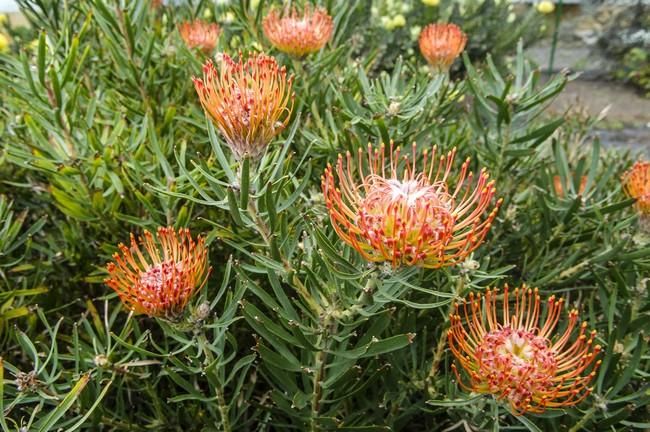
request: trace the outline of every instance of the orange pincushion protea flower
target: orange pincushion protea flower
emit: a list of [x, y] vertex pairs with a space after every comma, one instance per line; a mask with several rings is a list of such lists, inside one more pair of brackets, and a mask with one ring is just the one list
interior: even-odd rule
[[241, 56], [237, 62], [224, 53], [218, 67], [210, 59], [203, 65], [203, 79], [193, 78], [194, 85], [204, 109], [216, 124], [237, 159], [241, 160], [247, 153], [253, 160], [261, 156], [272, 139], [284, 129], [288, 123], [293, 107], [294, 95], [292, 91], [293, 76], [287, 77], [286, 69], [279, 67], [274, 58], [263, 54], [250, 55], [246, 61]]
[[467, 42], [467, 36], [456, 24], [434, 23], [426, 26], [421, 32], [419, 38], [419, 45], [421, 53], [425, 58], [436, 70], [445, 71], [449, 69], [457, 57], [461, 54], [465, 47]]
[[[179, 229], [177, 233], [172, 227], [160, 227], [157, 231], [157, 241], [149, 231], [145, 231], [143, 237], [136, 242], [135, 236], [131, 234], [130, 247], [123, 244], [118, 245], [122, 255], [115, 253], [113, 257], [114, 261], [107, 264], [109, 276], [104, 282], [115, 291], [128, 309], [151, 316], [173, 319], [179, 316], [194, 293], [206, 283], [209, 272], [205, 239], [200, 236], [195, 243], [187, 229]], [[147, 253], [143, 255], [142, 248]]]
[[601, 361], [595, 359], [602, 348], [598, 345], [594, 346], [595, 330], [587, 334], [585, 321], [578, 328], [577, 336], [572, 337], [578, 321], [578, 311], [574, 309], [569, 312], [568, 323], [563, 333], [554, 336], [564, 304], [564, 299], [552, 296], [548, 299], [545, 320], [539, 320], [543, 315], [538, 291], [523, 287], [514, 290], [515, 304], [514, 312], [510, 310], [509, 290], [506, 285], [501, 305], [497, 306], [497, 290], [487, 290], [485, 296], [470, 294], [469, 299], [450, 317], [451, 327], [448, 333], [448, 344], [453, 354], [469, 376], [469, 384], [464, 383], [455, 365], [451, 365], [463, 388], [477, 393], [490, 394], [501, 400], [506, 400], [517, 414], [540, 413], [546, 409], [572, 406], [583, 400], [592, 390], [587, 386], [595, 376]]
[[[394, 267], [402, 265], [416, 265], [427, 268], [438, 268], [455, 264], [463, 260], [481, 244], [491, 225], [501, 201], [488, 213], [488, 208], [495, 193], [495, 188], [486, 171], [479, 172], [477, 183], [473, 185], [474, 175], [469, 171], [469, 159], [464, 162], [452, 188], [449, 182], [456, 149], [437, 159], [435, 146], [429, 157], [428, 151], [424, 152], [422, 172], [418, 172], [415, 165], [417, 147], [413, 143], [411, 159], [406, 156], [400, 157], [400, 148], [394, 150], [391, 142], [389, 168], [388, 173], [385, 167], [385, 145], [374, 150], [368, 145], [367, 156], [359, 149], [358, 160], [355, 165], [349, 152], [345, 160], [340, 154], [335, 169], [329, 164], [322, 178], [322, 187], [333, 227], [341, 239], [355, 249], [366, 259], [373, 262], [390, 262]], [[364, 158], [368, 163], [368, 172], [364, 174]], [[358, 172], [357, 177], [351, 173], [356, 164]]]
[[179, 24], [179, 32], [183, 40], [188, 47], [194, 49], [198, 49], [205, 54], [212, 54], [216, 49], [221, 30], [217, 23], [208, 23], [198, 19], [196, 20]]
[[287, 54], [300, 58], [319, 50], [329, 41], [332, 35], [334, 26], [332, 18], [325, 9], [319, 8], [311, 9], [308, 4], [301, 15], [295, 7], [281, 16], [278, 11], [274, 9], [270, 11], [263, 21], [264, 34], [277, 49]]
[[637, 161], [623, 176], [623, 184], [625, 191], [629, 197], [636, 199], [636, 207], [642, 216], [650, 217], [650, 162], [646, 161]]

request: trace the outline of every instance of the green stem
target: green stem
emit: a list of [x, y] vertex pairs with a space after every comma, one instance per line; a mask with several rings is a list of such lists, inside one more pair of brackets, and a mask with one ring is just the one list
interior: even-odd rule
[[450, 302], [448, 310], [445, 316], [440, 337], [434, 353], [432, 364], [426, 382], [426, 388], [431, 396], [435, 395], [434, 380], [438, 372], [439, 364], [441, 363], [444, 353], [447, 340], [445, 336], [450, 316], [454, 312], [456, 298], [460, 297], [465, 285], [465, 276], [462, 275], [458, 278], [454, 292], [454, 299]]
[[593, 416], [596, 412], [596, 408], [592, 406], [585, 414], [569, 431], [570, 432], [578, 432]]
[[[291, 280], [296, 290], [305, 301], [313, 312], [317, 314], [321, 313], [323, 309], [314, 299], [302, 282], [296, 275], [295, 270], [292, 265], [280, 251], [279, 253], [284, 267], [288, 274], [293, 275]], [[269, 227], [260, 215], [257, 208], [256, 201], [251, 199], [248, 204], [248, 211], [256, 225], [257, 230], [269, 248], [271, 248], [271, 243], [273, 235]]]
[[[134, 69], [137, 70], [138, 66], [134, 56], [135, 47], [131, 43], [123, 10], [116, 6], [116, 11], [119, 18], [120, 27], [125, 43], [127, 54], [130, 62]], [[138, 88], [142, 100], [148, 113], [154, 114], [149, 97], [145, 88], [139, 75], [135, 74], [134, 79], [137, 83]]]
[[342, 311], [335, 311], [323, 317], [320, 322], [321, 332], [321, 337], [319, 343], [323, 348], [317, 353], [315, 361], [311, 408], [310, 431], [314, 432], [320, 430], [317, 419], [319, 417], [322, 395], [322, 382], [325, 377], [325, 373], [327, 354], [325, 350], [329, 348], [329, 344], [332, 340], [331, 336], [336, 330], [335, 319], [351, 318], [365, 305], [372, 301], [372, 292], [378, 284], [377, 274], [373, 271], [354, 305]]
[[556, 15], [555, 13], [554, 31], [553, 35], [549, 62], [548, 73], [551, 74], [553, 73], [553, 69], [555, 57], [556, 48], [558, 40], [559, 29], [562, 12], [562, 8], [563, 0], [559, 0], [557, 4]]
[[306, 60], [303, 58], [292, 58], [293, 69], [296, 79], [301, 82], [303, 87], [301, 92], [297, 92], [297, 97], [299, 101], [298, 106], [295, 110], [299, 110], [302, 105], [304, 104], [305, 100], [303, 97], [307, 98], [311, 96], [311, 92], [309, 78], [309, 74], [306, 70], [305, 65], [302, 63]]
[[351, 306], [344, 310], [333, 313], [337, 319], [343, 319], [352, 317], [363, 308], [364, 304], [365, 305], [371, 304], [373, 300], [372, 293], [375, 288], [376, 288], [378, 280], [376, 272], [372, 272], [370, 276], [361, 292], [358, 297], [356, 302]]
[[491, 398], [492, 411], [492, 415], [494, 420], [493, 426], [492, 428], [493, 432], [499, 432], [500, 430], [499, 417], [499, 403], [493, 398]]
[[319, 351], [317, 355], [315, 364], [316, 368], [316, 373], [314, 374], [313, 385], [311, 408], [310, 427], [310, 431], [315, 432], [320, 429], [317, 420], [320, 410], [320, 403], [322, 395], [322, 383], [324, 376], [326, 353], [323, 351]]
[[[217, 405], [221, 419], [222, 429], [225, 432], [231, 432], [231, 429], [229, 417], [229, 410], [224, 395], [224, 391], [219, 381], [218, 377], [215, 377], [215, 383], [214, 390], [217, 401]], [[209, 365], [213, 363], [214, 357], [211, 351], [208, 347], [208, 341], [204, 329], [199, 336], [199, 341], [205, 354], [206, 362]]]
[[320, 323], [321, 333], [319, 344], [321, 348], [316, 355], [314, 368], [315, 372], [313, 378], [310, 423], [310, 431], [315, 432], [319, 431], [320, 427], [318, 422], [318, 418], [320, 414], [322, 395], [322, 383], [325, 378], [325, 371], [327, 358], [327, 354], [326, 350], [329, 348], [329, 344], [331, 340], [331, 335], [335, 330], [335, 325], [329, 314], [321, 317]]

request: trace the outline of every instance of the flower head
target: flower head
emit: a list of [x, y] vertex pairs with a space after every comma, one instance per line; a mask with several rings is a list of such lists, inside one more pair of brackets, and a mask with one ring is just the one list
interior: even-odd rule
[[587, 386], [592, 380], [601, 361], [595, 359], [602, 348], [598, 345], [594, 346], [595, 330], [588, 334], [585, 322], [578, 326], [578, 311], [574, 309], [569, 312], [568, 322], [562, 333], [554, 334], [564, 307], [564, 299], [551, 296], [547, 301], [546, 314], [543, 313], [538, 291], [523, 286], [514, 290], [514, 311], [510, 306], [510, 292], [506, 285], [501, 305], [497, 305], [499, 291], [487, 289], [485, 296], [471, 294], [462, 306], [456, 305], [456, 312], [450, 316], [451, 327], [448, 333], [448, 344], [457, 361], [469, 376], [469, 384], [465, 384], [454, 364], [452, 367], [461, 385], [470, 391], [493, 395], [498, 399], [507, 401], [516, 413], [541, 413], [547, 408], [555, 408], [575, 405], [584, 399], [592, 390]]
[[198, 19], [196, 20], [182, 23], [178, 26], [181, 37], [187, 46], [192, 49], [198, 49], [202, 52], [207, 55], [213, 54], [216, 49], [221, 30], [218, 24], [214, 23], [209, 23]]
[[467, 42], [467, 36], [456, 24], [434, 23], [425, 27], [420, 34], [419, 41], [419, 45], [421, 53], [434, 68], [440, 71], [445, 71], [449, 69], [457, 57], [461, 54], [465, 47]]
[[10, 43], [9, 38], [5, 35], [1, 33], [0, 34], [0, 53], [4, 53], [8, 51], [9, 49]]
[[177, 233], [172, 227], [159, 227], [156, 238], [148, 231], [136, 242], [135, 236], [131, 234], [130, 247], [123, 244], [118, 245], [121, 253], [114, 253], [113, 262], [106, 264], [109, 276], [104, 282], [118, 294], [123, 303], [131, 310], [151, 316], [173, 319], [179, 316], [194, 293], [206, 283], [209, 272], [205, 239], [200, 236], [195, 243], [187, 229], [179, 229]]
[[[403, 14], [399, 14], [391, 18], [387, 17], [382, 17], [382, 19], [384, 27], [388, 30], [395, 30], [393, 29], [404, 27], [406, 24], [406, 19]], [[383, 18], [386, 18], [384, 22]]]
[[[355, 249], [366, 259], [373, 262], [389, 262], [394, 266], [413, 265], [434, 269], [459, 263], [480, 245], [488, 231], [499, 207], [500, 201], [488, 212], [496, 188], [485, 170], [481, 171], [474, 185], [474, 173], [469, 172], [469, 159], [464, 162], [452, 188], [450, 181], [455, 149], [438, 158], [435, 146], [430, 154], [424, 151], [422, 172], [416, 169], [416, 147], [413, 143], [411, 158], [400, 155], [400, 148], [394, 150], [391, 142], [389, 166], [386, 170], [385, 145], [373, 150], [369, 144], [366, 156], [360, 148], [356, 164], [349, 153], [344, 157], [339, 155], [336, 167], [328, 166], [322, 178], [322, 187], [332, 224], [340, 238]], [[363, 167], [367, 159], [367, 172]], [[352, 173], [356, 165], [357, 174]]]
[[555, 9], [555, 5], [553, 1], [547, 0], [543, 0], [537, 4], [537, 8], [538, 12], [545, 14], [547, 14], [552, 13]]
[[434, 7], [438, 6], [440, 4], [440, 0], [421, 0], [423, 4]]
[[301, 15], [295, 7], [290, 10], [286, 10], [283, 17], [277, 10], [272, 9], [263, 21], [264, 34], [274, 47], [287, 54], [300, 58], [320, 50], [331, 38], [334, 26], [332, 18], [325, 9], [319, 8], [311, 9], [308, 3]]
[[246, 61], [241, 55], [237, 62], [224, 53], [217, 67], [210, 59], [203, 65], [203, 78], [193, 78], [194, 84], [204, 110], [216, 124], [237, 159], [241, 159], [247, 154], [254, 159], [258, 158], [263, 154], [271, 140], [285, 128], [289, 121], [293, 105], [294, 95], [292, 91], [293, 76], [287, 77], [286, 69], [279, 67], [274, 58], [263, 54], [250, 55]]
[[630, 197], [636, 199], [636, 207], [641, 214], [642, 215], [650, 217], [650, 162], [646, 161], [637, 161], [623, 176], [622, 181], [626, 194]]

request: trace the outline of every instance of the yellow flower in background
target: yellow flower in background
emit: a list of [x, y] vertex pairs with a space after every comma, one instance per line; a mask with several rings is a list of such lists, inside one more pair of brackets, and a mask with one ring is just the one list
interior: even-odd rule
[[414, 40], [417, 40], [421, 31], [421, 26], [412, 26], [410, 29], [411, 38]]
[[4, 25], [8, 20], [8, 16], [5, 14], [0, 14], [0, 25]]
[[0, 34], [0, 53], [8, 52], [10, 43], [9, 41], [9, 38], [5, 35], [1, 33]]
[[27, 46], [27, 48], [30, 50], [36, 51], [38, 49], [39, 41], [38, 39], [33, 39]]
[[236, 18], [234, 13], [230, 11], [220, 15], [219, 17], [219, 21], [226, 23], [232, 23], [235, 19]]
[[401, 14], [397, 14], [392, 20], [392, 23], [394, 28], [401, 27], [405, 26], [406, 22], [405, 16]]
[[382, 25], [388, 30], [393, 30], [400, 27], [404, 27], [406, 23], [406, 19], [401, 13], [391, 18], [384, 16], [381, 19]]
[[537, 8], [538, 12], [545, 14], [547, 14], [552, 13], [555, 9], [555, 5], [553, 1], [547, 0], [543, 0], [537, 4]]
[[203, 18], [206, 20], [210, 20], [213, 16], [211, 9], [207, 8], [206, 8], [203, 13]]
[[440, 0], [421, 0], [423, 4], [434, 7], [438, 6], [440, 4]]

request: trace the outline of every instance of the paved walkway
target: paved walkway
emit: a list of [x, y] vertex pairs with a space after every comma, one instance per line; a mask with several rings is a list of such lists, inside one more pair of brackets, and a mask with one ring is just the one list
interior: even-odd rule
[[564, 113], [569, 107], [577, 105], [585, 109], [588, 114], [595, 117], [608, 107], [607, 115], [596, 132], [604, 145], [617, 147], [643, 153], [646, 158], [650, 158], [650, 99], [644, 98], [627, 86], [614, 82], [577, 80], [569, 83], [565, 89], [552, 104], [549, 109], [553, 113]]
[[[549, 110], [556, 114], [565, 112], [570, 106], [581, 106], [592, 118], [597, 116], [608, 107], [607, 115], [596, 132], [603, 144], [642, 153], [646, 158], [650, 158], [650, 99], [643, 97], [631, 87], [610, 80], [607, 74], [602, 72], [606, 69], [607, 61], [590, 48], [580, 44], [565, 44], [560, 43], [557, 48], [554, 69], [555, 73], [565, 69], [580, 73], [579, 78], [568, 83], [565, 89], [552, 104]], [[529, 49], [525, 52], [529, 58], [545, 70], [548, 64], [550, 46], [546, 40]]]

